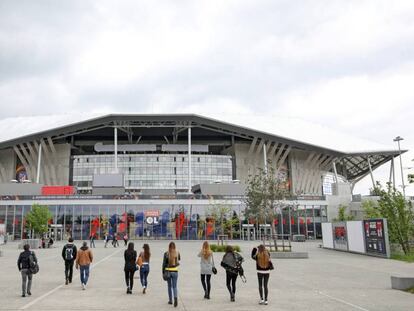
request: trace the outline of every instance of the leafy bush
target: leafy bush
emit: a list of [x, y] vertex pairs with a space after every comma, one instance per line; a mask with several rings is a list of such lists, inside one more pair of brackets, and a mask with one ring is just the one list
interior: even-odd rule
[[[221, 245], [211, 244], [210, 247], [213, 252], [225, 252], [227, 245]], [[240, 246], [236, 245], [231, 245], [236, 252], [240, 252], [241, 251]]]

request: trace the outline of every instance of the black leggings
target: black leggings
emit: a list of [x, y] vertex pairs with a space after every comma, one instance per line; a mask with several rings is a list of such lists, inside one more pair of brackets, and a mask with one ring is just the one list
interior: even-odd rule
[[210, 294], [211, 286], [211, 281], [210, 283], [211, 278], [211, 274], [201, 274], [201, 282], [204, 290], [207, 294], [208, 295]]
[[263, 273], [257, 273], [259, 286], [259, 291], [260, 297], [263, 301], [263, 287], [264, 289], [264, 293], [265, 299], [267, 302], [268, 294], [268, 288], [269, 274]]
[[132, 291], [133, 285], [133, 281], [135, 270], [125, 270], [124, 273], [125, 271], [125, 276], [126, 286], [130, 288]]
[[228, 290], [231, 295], [234, 295], [236, 291], [236, 284], [237, 276], [239, 275], [226, 271], [226, 283]]

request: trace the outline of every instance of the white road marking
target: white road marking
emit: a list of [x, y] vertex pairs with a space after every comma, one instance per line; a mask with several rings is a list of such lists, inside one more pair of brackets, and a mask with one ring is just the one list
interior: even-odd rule
[[359, 310], [365, 311], [369, 311], [369, 310], [359, 306], [346, 301], [329, 295], [324, 293], [320, 291], [315, 291], [319, 294], [328, 298], [342, 303], [355, 308]]
[[[35, 299], [29, 303], [23, 306], [20, 310], [25, 310], [48, 296], [52, 294], [64, 286], [62, 283], [61, 285], [60, 285], [46, 293], [39, 297]], [[120, 251], [123, 248], [119, 248], [118, 250], [107, 256], [102, 259], [94, 264], [91, 265], [91, 268], [93, 268], [105, 261]]]

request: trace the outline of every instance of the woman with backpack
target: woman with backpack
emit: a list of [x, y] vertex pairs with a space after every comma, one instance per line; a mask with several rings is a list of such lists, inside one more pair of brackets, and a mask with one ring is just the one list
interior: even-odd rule
[[221, 265], [226, 271], [226, 285], [228, 290], [230, 294], [230, 299], [233, 303], [235, 300], [236, 286], [236, 282], [238, 274], [242, 272], [241, 264], [244, 260], [242, 256], [238, 253], [234, 251], [233, 247], [227, 244], [225, 253], [222, 260]]
[[128, 294], [132, 294], [133, 282], [134, 275], [136, 270], [137, 270], [136, 264], [137, 258], [137, 253], [134, 249], [134, 243], [130, 242], [127, 249], [124, 253], [125, 264], [124, 266], [125, 278], [127, 289], [126, 293]]
[[38, 262], [35, 254], [32, 250], [31, 252], [29, 244], [24, 244], [24, 251], [20, 253], [17, 263], [18, 268], [21, 273], [22, 277], [22, 297], [25, 297], [27, 292], [27, 295], [31, 296], [31, 292], [32, 278], [33, 274], [37, 273], [38, 269]]
[[213, 272], [213, 267], [215, 270], [214, 264], [213, 253], [210, 248], [208, 241], [204, 241], [201, 251], [199, 252], [198, 257], [200, 257], [200, 269], [201, 281], [204, 291], [204, 298], [206, 299], [210, 299], [211, 283], [211, 276]]
[[150, 255], [151, 257], [150, 249], [148, 244], [144, 244], [143, 246], [143, 250], [139, 255], [137, 262], [140, 268], [140, 277], [141, 283], [143, 290], [143, 294], [145, 294], [148, 286], [148, 282], [147, 280], [150, 269], [149, 263], [150, 261]]
[[163, 275], [164, 280], [166, 280], [168, 285], [168, 293], [169, 299], [168, 304], [173, 304], [172, 297], [174, 297], [174, 307], [177, 307], [178, 303], [178, 292], [177, 288], [178, 272], [178, 268], [180, 259], [180, 254], [177, 250], [174, 242], [169, 243], [168, 251], [164, 253], [163, 259], [163, 263], [162, 267]]
[[[271, 260], [269, 251], [266, 249], [264, 245], [259, 245], [258, 248], [253, 248], [251, 255], [256, 262], [256, 267], [258, 279], [260, 299], [259, 304], [262, 305], [268, 305], [268, 283], [271, 269], [273, 271], [273, 265]], [[264, 290], [264, 295], [262, 294]]]

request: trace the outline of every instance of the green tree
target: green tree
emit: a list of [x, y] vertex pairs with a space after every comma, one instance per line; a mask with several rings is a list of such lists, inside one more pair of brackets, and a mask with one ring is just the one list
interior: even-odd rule
[[362, 202], [361, 206], [363, 210], [364, 216], [364, 218], [368, 219], [381, 218], [382, 218], [381, 212], [379, 210], [378, 202], [377, 202], [373, 200], [367, 200]]
[[34, 204], [31, 211], [27, 214], [26, 219], [26, 225], [29, 229], [34, 231], [34, 234], [38, 236], [42, 236], [44, 234], [48, 231], [48, 222], [52, 217], [52, 215], [47, 206], [37, 205], [39, 204]]
[[354, 220], [354, 216], [350, 214], [347, 214], [346, 211], [348, 207], [344, 205], [340, 204], [338, 210], [338, 217], [333, 220], [336, 221], [347, 221]]
[[234, 218], [233, 216], [233, 212], [232, 207], [228, 204], [215, 204], [210, 207], [209, 211], [209, 215], [215, 219], [215, 223], [220, 229], [220, 234], [224, 234], [227, 232], [231, 233], [230, 234], [230, 238], [232, 238], [232, 229], [236, 222], [236, 220], [238, 224], [238, 218]]
[[264, 223], [266, 222], [271, 224], [272, 239], [274, 244], [274, 249], [277, 250], [277, 242], [276, 235], [275, 220], [278, 216], [278, 211], [281, 211], [286, 205], [284, 201], [289, 194], [287, 190], [285, 189], [284, 184], [277, 176], [277, 170], [272, 166], [270, 161], [268, 161], [268, 170], [259, 169], [257, 174], [249, 176], [245, 194], [245, 201], [246, 207], [245, 214], [247, 218], [255, 218], [260, 223]]
[[368, 209], [367, 217], [371, 217], [373, 216], [387, 219], [388, 229], [390, 241], [394, 243], [398, 243], [401, 247], [405, 254], [410, 253], [410, 246], [409, 241], [414, 238], [414, 214], [411, 202], [405, 200], [404, 196], [389, 183], [388, 183], [386, 189], [383, 189], [381, 185], [377, 184], [376, 190], [380, 197], [378, 204], [377, 214], [370, 209]]

